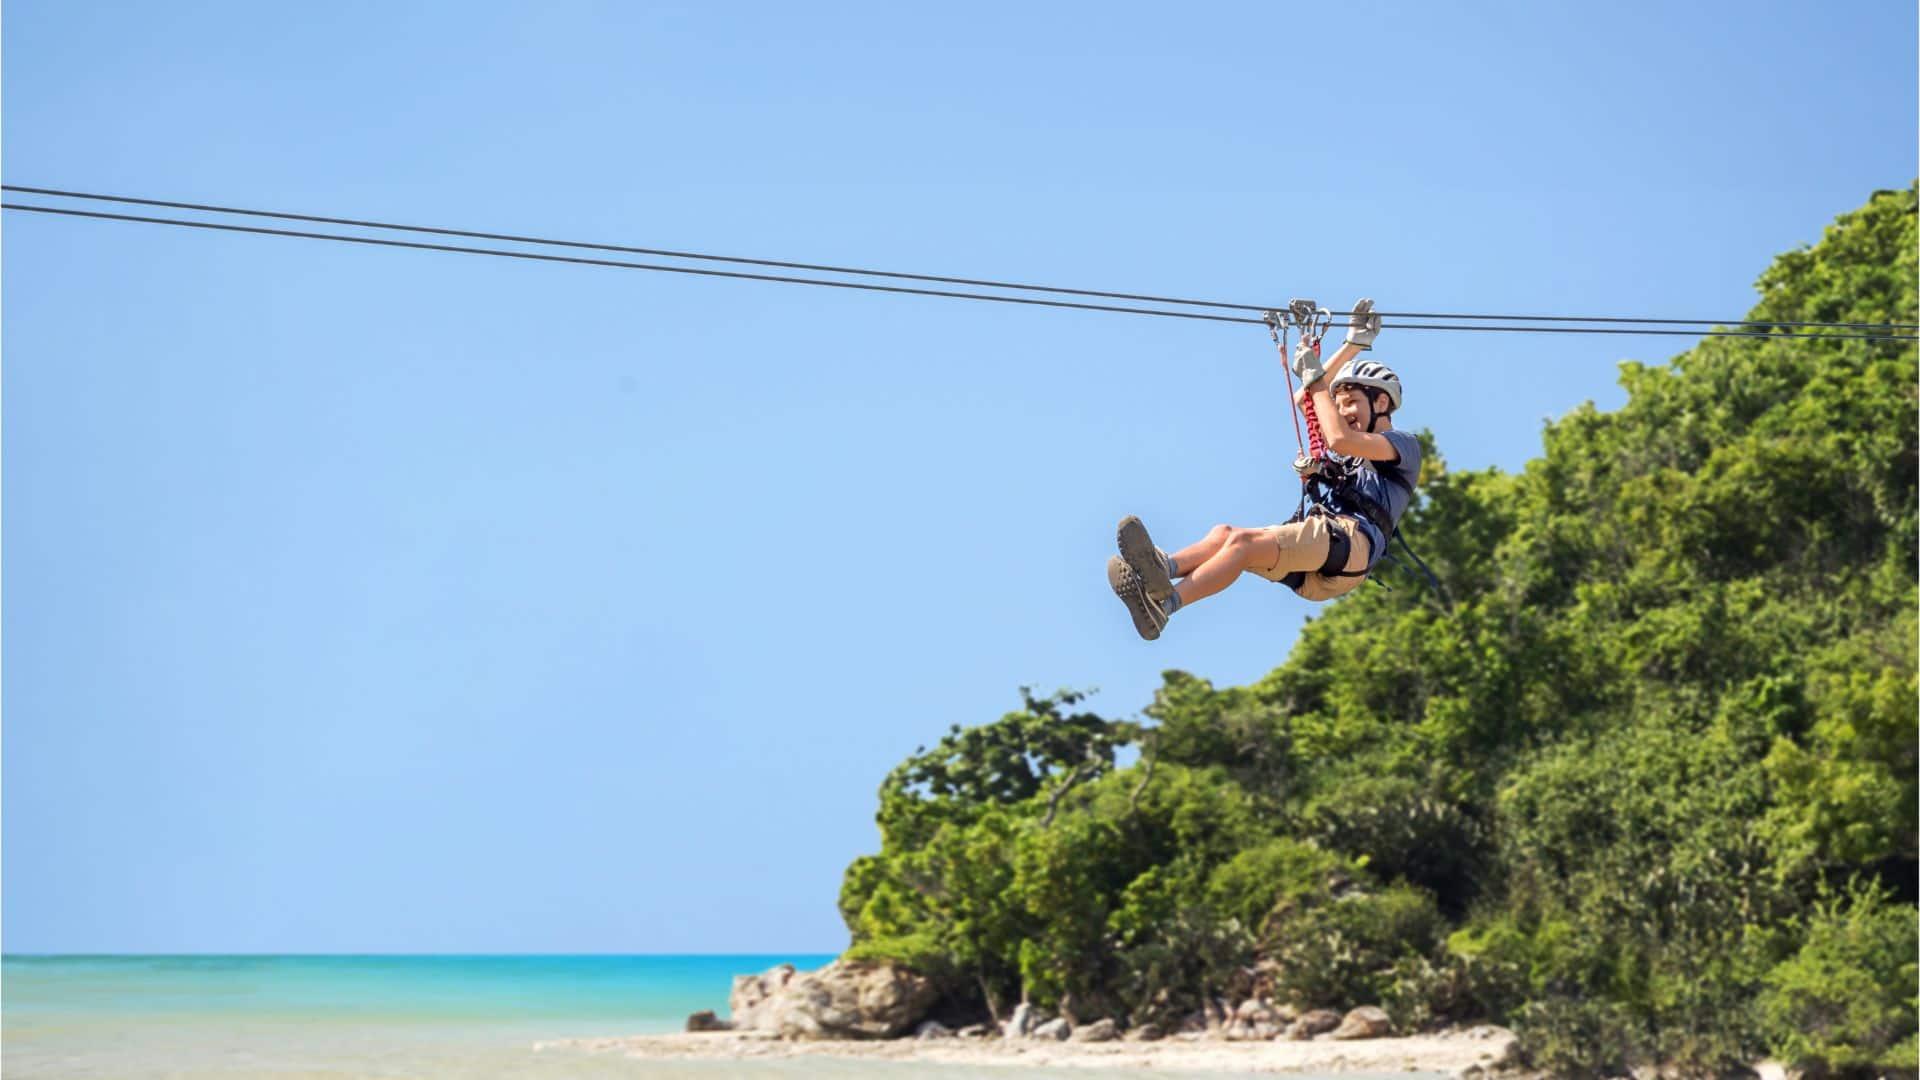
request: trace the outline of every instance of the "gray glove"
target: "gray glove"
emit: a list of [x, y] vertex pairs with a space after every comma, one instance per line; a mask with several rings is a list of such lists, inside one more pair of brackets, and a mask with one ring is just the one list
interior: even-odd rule
[[1374, 301], [1363, 298], [1355, 303], [1349, 322], [1345, 338], [1346, 343], [1357, 346], [1363, 350], [1371, 349], [1373, 343], [1381, 328], [1381, 316], [1373, 311]]
[[1325, 373], [1325, 367], [1318, 347], [1303, 341], [1295, 347], [1289, 367], [1305, 386], [1321, 379]]

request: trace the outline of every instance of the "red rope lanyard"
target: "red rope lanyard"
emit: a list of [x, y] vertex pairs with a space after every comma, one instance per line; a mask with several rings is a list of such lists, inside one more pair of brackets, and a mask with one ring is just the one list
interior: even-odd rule
[[[1293, 325], [1290, 317], [1299, 319], [1304, 341], [1317, 355], [1324, 326], [1315, 321], [1312, 301], [1295, 301], [1287, 312], [1267, 311], [1266, 320], [1280, 356], [1287, 383], [1290, 412], [1293, 418], [1299, 455], [1295, 465], [1304, 483], [1316, 470], [1317, 464], [1328, 456], [1324, 434], [1318, 419], [1312, 396], [1308, 395], [1303, 402], [1296, 399], [1286, 339], [1288, 326]], [[1301, 437], [1301, 417], [1304, 413], [1306, 423], [1305, 441]]]
[[1308, 396], [1301, 406], [1307, 421], [1309, 456], [1316, 459], [1328, 457], [1328, 453], [1323, 430], [1320, 425], [1312, 396]]

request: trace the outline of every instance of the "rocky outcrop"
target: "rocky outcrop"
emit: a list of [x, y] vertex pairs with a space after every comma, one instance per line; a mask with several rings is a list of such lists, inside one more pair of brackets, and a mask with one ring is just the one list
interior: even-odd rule
[[771, 1030], [766, 1023], [769, 1003], [784, 991], [785, 987], [798, 975], [793, 964], [780, 964], [759, 975], [736, 975], [728, 1003], [735, 1027], [742, 1030]]
[[1320, 1034], [1332, 1031], [1340, 1025], [1343, 1019], [1339, 1013], [1323, 1009], [1316, 1009], [1308, 1012], [1299, 1017], [1286, 1032], [1287, 1038], [1295, 1041], [1310, 1039]]
[[692, 1014], [687, 1018], [685, 1030], [689, 1032], [715, 1032], [733, 1030], [733, 1025], [728, 1021], [717, 1018], [716, 1014], [711, 1010], [703, 1010]]
[[1119, 1037], [1119, 1029], [1117, 1023], [1109, 1018], [1104, 1018], [1074, 1029], [1071, 1035], [1072, 1042], [1107, 1042]]
[[1268, 1041], [1283, 1033], [1291, 1016], [1269, 1002], [1255, 998], [1242, 1002], [1226, 1022], [1223, 1033], [1226, 1039], [1234, 1041]]
[[1337, 1040], [1365, 1039], [1388, 1036], [1393, 1033], [1393, 1025], [1384, 1010], [1376, 1006], [1362, 1006], [1349, 1011], [1331, 1036]]
[[816, 972], [799, 973], [790, 965], [782, 964], [758, 976], [736, 976], [730, 1004], [736, 1029], [768, 1031], [788, 1039], [869, 1039], [897, 1037], [911, 1031], [939, 996], [930, 979], [894, 965], [837, 960]]

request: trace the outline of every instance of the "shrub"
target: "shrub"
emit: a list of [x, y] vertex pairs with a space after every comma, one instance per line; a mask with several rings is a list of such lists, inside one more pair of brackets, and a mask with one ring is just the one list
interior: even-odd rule
[[1279, 942], [1273, 954], [1279, 964], [1278, 989], [1299, 1006], [1341, 1008], [1381, 1002], [1392, 984], [1395, 964], [1405, 957], [1429, 955], [1436, 946], [1444, 923], [1430, 893], [1402, 884], [1374, 893], [1353, 895], [1313, 906], [1286, 918], [1277, 928]]
[[1858, 888], [1818, 903], [1808, 923], [1805, 943], [1794, 956], [1769, 971], [1759, 1007], [1776, 1055], [1811, 1072], [1882, 1066], [1915, 1069], [1916, 1000], [1916, 911], [1908, 905], [1887, 902], [1885, 894], [1874, 888]]

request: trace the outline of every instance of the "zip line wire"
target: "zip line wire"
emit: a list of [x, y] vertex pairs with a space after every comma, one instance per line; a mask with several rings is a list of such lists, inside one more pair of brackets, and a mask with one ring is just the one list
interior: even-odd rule
[[[749, 265], [1111, 299], [1119, 299], [1265, 313], [1263, 306], [824, 265], [371, 221], [0, 184], [2, 190], [70, 198], [428, 234]], [[78, 217], [425, 250], [842, 288], [1236, 323], [1264, 324], [1264, 319], [932, 289], [854, 283], [793, 276], [726, 271], [363, 237], [80, 210], [14, 203], [0, 203], [4, 209]], [[1915, 324], [1662, 319], [1646, 318], [1495, 315], [1406, 312], [1380, 312], [1383, 318], [1434, 318], [1458, 320], [1630, 324], [1636, 327], [1443, 325], [1394, 322], [1385, 325], [1395, 329], [1745, 337], [1905, 341], [1917, 339], [1911, 334], [1848, 334], [1735, 330], [1645, 330], [1642, 325], [1688, 325], [1772, 328], [1783, 327], [1890, 330], [1919, 329]]]
[[163, 224], [232, 232], [326, 240], [367, 245], [483, 255], [538, 261], [657, 271], [703, 276], [815, 285], [869, 291], [996, 301], [1007, 303], [1164, 316], [1189, 319], [1265, 325], [1261, 319], [1047, 300], [1043, 299], [823, 280], [819, 279], [637, 263], [612, 260], [372, 238], [105, 213], [0, 202], [0, 209], [16, 210], [119, 221]]
[[[14, 185], [0, 185], [1, 190], [79, 199], [368, 228], [689, 259], [1016, 290], [1261, 312], [1285, 305], [1256, 305], [1017, 283], [714, 254], [395, 223], [71, 191]], [[1892, 329], [1920, 329], [1920, 324], [1809, 322], [1751, 322], [1731, 320], [1460, 314], [1382, 311], [1382, 317], [1471, 320], [1738, 326]]]

